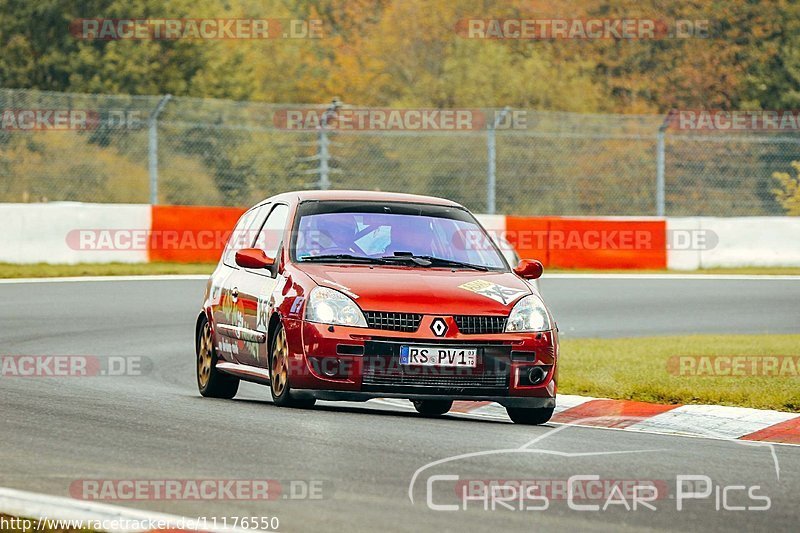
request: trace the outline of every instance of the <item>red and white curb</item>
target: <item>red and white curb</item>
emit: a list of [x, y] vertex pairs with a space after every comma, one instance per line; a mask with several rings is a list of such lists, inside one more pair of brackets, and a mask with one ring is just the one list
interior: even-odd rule
[[35, 493], [0, 487], [0, 514], [32, 520], [34, 532], [48, 526], [52, 529], [60, 529], [56, 524], [66, 527], [71, 522], [70, 528], [92, 528], [96, 524], [102, 525], [101, 530], [110, 533], [137, 533], [153, 531], [170, 532], [186, 531], [215, 533], [220, 532], [245, 533], [247, 529], [223, 528], [207, 528], [197, 529], [197, 520], [179, 516], [126, 508], [118, 506]]
[[[616, 400], [570, 395], [558, 395], [556, 408], [551, 423], [577, 425], [674, 435], [695, 436], [728, 440], [732, 439], [800, 445], [800, 414], [777, 411], [713, 405], [664, 405], [625, 400]], [[451, 411], [454, 415], [480, 419], [509, 420], [504, 407], [494, 402], [466, 402], [456, 401]], [[397, 399], [380, 399], [380, 403], [413, 410], [409, 401]]]

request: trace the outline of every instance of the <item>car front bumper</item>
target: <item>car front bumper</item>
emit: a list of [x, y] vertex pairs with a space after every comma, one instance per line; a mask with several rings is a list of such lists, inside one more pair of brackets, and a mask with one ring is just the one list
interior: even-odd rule
[[367, 393], [363, 392], [352, 392], [336, 390], [324, 390], [302, 389], [294, 392], [299, 398], [313, 398], [325, 401], [341, 401], [364, 402], [371, 399], [388, 398], [395, 398], [413, 400], [439, 400], [443, 399], [461, 401], [486, 402], [495, 402], [505, 407], [524, 408], [555, 408], [555, 397], [531, 397], [497, 396], [454, 395], [449, 393], [421, 394], [392, 393], [380, 392]]
[[[557, 378], [558, 339], [556, 330], [539, 333], [470, 335], [453, 332], [443, 338], [435, 337], [423, 324], [414, 333], [340, 326], [331, 326], [295, 320], [286, 326], [290, 339], [291, 366], [297, 370], [291, 377], [292, 389], [301, 395], [322, 399], [361, 401], [374, 398], [445, 399], [496, 402], [509, 407], [554, 407]], [[478, 348], [478, 368], [455, 372], [435, 367], [418, 368], [413, 372], [399, 365], [399, 346], [411, 344], [435, 345]], [[524, 378], [530, 369], [538, 366], [546, 373], [545, 378], [533, 385]]]

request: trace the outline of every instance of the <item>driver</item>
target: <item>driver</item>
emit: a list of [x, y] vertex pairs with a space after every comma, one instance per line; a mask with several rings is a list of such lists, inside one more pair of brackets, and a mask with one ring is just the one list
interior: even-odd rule
[[318, 230], [324, 238], [318, 239], [318, 243], [320, 246], [319, 254], [338, 253], [342, 252], [356, 253], [357, 249], [354, 241], [358, 230], [358, 225], [354, 215], [346, 213], [337, 213], [325, 218]]

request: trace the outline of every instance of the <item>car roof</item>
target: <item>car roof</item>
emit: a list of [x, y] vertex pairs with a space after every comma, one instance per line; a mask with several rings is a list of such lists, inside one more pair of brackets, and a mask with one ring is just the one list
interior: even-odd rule
[[428, 196], [399, 193], [376, 191], [350, 190], [307, 190], [282, 193], [266, 199], [261, 203], [282, 201], [286, 202], [325, 201], [345, 201], [384, 202], [396, 202], [413, 203], [457, 207], [464, 207], [455, 202], [440, 198]]

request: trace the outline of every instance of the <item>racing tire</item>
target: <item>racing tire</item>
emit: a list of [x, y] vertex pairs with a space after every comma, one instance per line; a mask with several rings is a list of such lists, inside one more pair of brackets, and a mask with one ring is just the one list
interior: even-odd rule
[[316, 398], [298, 397], [292, 393], [290, 383], [289, 358], [288, 345], [285, 330], [282, 324], [279, 324], [272, 338], [269, 360], [270, 388], [274, 404], [280, 407], [309, 408], [313, 407], [316, 402]]
[[196, 356], [197, 360], [196, 369], [197, 383], [200, 394], [204, 397], [232, 399], [238, 391], [240, 380], [217, 370], [216, 366], [218, 359], [213, 342], [209, 321], [204, 317], [199, 327], [196, 342]]
[[539, 425], [547, 423], [551, 418], [555, 408], [518, 408], [506, 407], [507, 414], [514, 423], [526, 425]]
[[417, 412], [425, 416], [432, 417], [444, 415], [452, 408], [453, 402], [452, 400], [413, 400], [412, 402]]

